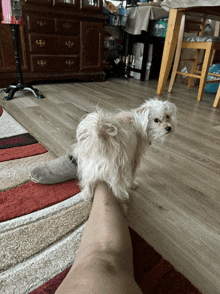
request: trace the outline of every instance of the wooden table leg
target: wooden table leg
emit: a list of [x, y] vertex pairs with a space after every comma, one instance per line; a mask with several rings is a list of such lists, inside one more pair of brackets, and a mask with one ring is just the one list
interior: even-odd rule
[[166, 84], [171, 67], [175, 51], [179, 33], [180, 25], [181, 21], [182, 13], [180, 10], [176, 9], [171, 9], [169, 14], [169, 18], [167, 31], [166, 36], [163, 53], [161, 65], [159, 78], [157, 90], [157, 94], [162, 94]]

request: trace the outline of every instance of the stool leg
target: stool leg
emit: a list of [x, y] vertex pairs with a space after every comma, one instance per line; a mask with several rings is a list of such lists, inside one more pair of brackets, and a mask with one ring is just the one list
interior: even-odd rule
[[144, 46], [143, 58], [142, 62], [141, 75], [141, 81], [144, 81], [145, 80], [146, 72], [147, 65], [148, 59], [149, 46], [149, 42], [145, 41]]
[[220, 104], [220, 83], [218, 89], [213, 105], [213, 107], [218, 107]]
[[[200, 49], [196, 49], [196, 53], [195, 54], [193, 63], [191, 71], [191, 74], [194, 74], [195, 71], [197, 66], [198, 62], [199, 55], [201, 50]], [[190, 90], [192, 86], [194, 78], [192, 77], [190, 77], [188, 82], [188, 86], [187, 89]]]
[[158, 83], [157, 89], [157, 93], [158, 95], [162, 94], [166, 84], [169, 74], [170, 69], [172, 65], [173, 59], [173, 57], [175, 53], [176, 45], [178, 40], [178, 36], [180, 24], [182, 16], [182, 13], [180, 9], [173, 9], [171, 8], [169, 15], [169, 19], [167, 32], [164, 47], [161, 65]]
[[212, 57], [211, 58], [210, 65], [214, 64], [213, 63], [213, 62], [215, 55], [216, 50], [213, 50]]
[[175, 81], [177, 71], [180, 59], [181, 53], [181, 44], [179, 48], [177, 46], [176, 53], [173, 66], [172, 74], [170, 80], [168, 91], [169, 92], [171, 92]]
[[172, 74], [170, 80], [168, 91], [169, 92], [171, 92], [174, 84], [177, 72], [180, 59], [181, 53], [182, 42], [184, 33], [185, 19], [185, 15], [183, 15], [181, 21], [179, 33], [177, 45], [175, 56], [173, 67]]
[[211, 42], [207, 44], [207, 48], [205, 54], [203, 62], [202, 71], [200, 79], [199, 88], [197, 99], [197, 101], [201, 101], [204, 91], [206, 83], [206, 81], [210, 64], [212, 56], [213, 49], [213, 45]]

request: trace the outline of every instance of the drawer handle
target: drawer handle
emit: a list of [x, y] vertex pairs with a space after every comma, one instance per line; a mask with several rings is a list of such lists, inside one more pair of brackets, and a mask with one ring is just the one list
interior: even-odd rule
[[70, 66], [72, 66], [74, 63], [74, 61], [72, 60], [66, 60], [65, 63]]
[[68, 29], [72, 26], [68, 23], [64, 23], [63, 26], [64, 28]]
[[75, 42], [67, 41], [66, 40], [65, 45], [69, 47], [69, 48], [73, 47], [74, 43]]
[[38, 60], [37, 63], [39, 65], [42, 67], [46, 66], [47, 62], [47, 61], [42, 60]]
[[37, 24], [41, 26], [41, 27], [45, 25], [47, 23], [43, 21], [37, 21]]
[[36, 44], [40, 46], [40, 47], [44, 47], [45, 43], [46, 44], [45, 40], [36, 40]]

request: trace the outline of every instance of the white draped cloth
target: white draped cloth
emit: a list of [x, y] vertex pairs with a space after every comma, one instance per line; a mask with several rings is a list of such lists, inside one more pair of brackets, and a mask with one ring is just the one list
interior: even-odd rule
[[129, 13], [128, 14], [125, 30], [128, 33], [135, 35], [141, 34], [141, 30], [146, 31], [148, 30], [149, 22], [151, 20], [156, 20], [162, 18], [168, 17], [169, 16], [169, 12], [160, 7], [160, 3], [154, 3], [150, 4], [151, 3], [143, 5], [142, 5], [135, 7], [128, 8]]
[[[156, 2], [143, 4], [136, 7], [127, 8], [129, 12], [128, 14], [127, 23], [126, 21], [125, 32], [136, 35], [141, 34], [141, 31], [148, 31], [149, 21], [167, 17], [169, 16], [169, 10], [172, 8], [180, 8], [199, 7], [206, 6], [204, 7], [216, 6], [220, 6], [220, 0], [165, 0], [162, 2]], [[212, 14], [211, 16], [207, 15], [207, 18], [215, 19], [219, 20], [219, 16], [215, 17]]]
[[165, 0], [161, 3], [161, 7], [168, 11], [172, 8], [181, 8], [194, 7], [207, 6], [205, 7], [212, 6], [220, 6], [220, 0], [196, 0], [198, 1], [192, 0]]

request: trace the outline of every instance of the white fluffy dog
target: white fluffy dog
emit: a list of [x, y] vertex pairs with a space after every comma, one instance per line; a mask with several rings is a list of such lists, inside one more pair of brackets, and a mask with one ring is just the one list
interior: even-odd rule
[[141, 160], [142, 155], [146, 152], [146, 147], [153, 142], [158, 141], [163, 142], [167, 134], [174, 131], [176, 123], [176, 106], [169, 102], [156, 99], [151, 99], [136, 109], [127, 112], [123, 111], [115, 114], [105, 113], [98, 109], [96, 112], [89, 114], [79, 123], [76, 133], [76, 144], [74, 144], [72, 152], [78, 163], [78, 177], [82, 191], [82, 197], [86, 200], [91, 200], [93, 196], [95, 186], [98, 181], [103, 181], [107, 182], [116, 197], [125, 202], [129, 197], [129, 190], [137, 185], [135, 182], [135, 172]]

